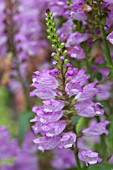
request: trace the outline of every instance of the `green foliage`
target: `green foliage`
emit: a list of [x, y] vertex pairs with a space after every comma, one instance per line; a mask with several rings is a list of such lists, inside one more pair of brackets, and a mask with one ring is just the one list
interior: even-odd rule
[[27, 110], [23, 112], [22, 112], [19, 117], [19, 127], [18, 140], [20, 145], [21, 145], [23, 140], [24, 140], [24, 137], [30, 125], [30, 118], [31, 120], [34, 116], [33, 112], [31, 110]]
[[13, 163], [14, 161], [14, 157], [8, 157], [10, 158], [0, 160], [0, 165], [9, 165]]
[[109, 118], [111, 118], [110, 121], [111, 119], [110, 124], [109, 130], [109, 134], [106, 138], [108, 143], [108, 146], [111, 152], [112, 151], [113, 153], [113, 115]]
[[5, 105], [8, 103], [9, 99], [9, 92], [7, 88], [1, 86], [0, 89], [0, 106]]
[[11, 97], [9, 91], [9, 90], [4, 87], [0, 87], [0, 125], [5, 126], [7, 127], [13, 136], [16, 134], [17, 130], [17, 125], [15, 121], [14, 123], [13, 116], [13, 112], [10, 107], [9, 105], [10, 97]]
[[85, 126], [85, 118], [81, 117], [80, 117], [79, 121], [76, 126], [76, 131], [79, 132], [82, 128], [84, 123]]
[[102, 80], [102, 74], [98, 72], [97, 71], [95, 78], [96, 76], [97, 80], [100, 80], [98, 81]]
[[79, 120], [81, 117], [79, 116], [72, 116], [71, 120], [73, 124], [73, 125], [77, 124]]
[[100, 164], [98, 164], [89, 166], [88, 170], [112, 170], [113, 168], [113, 164], [109, 164], [105, 163], [106, 164], [102, 163]]

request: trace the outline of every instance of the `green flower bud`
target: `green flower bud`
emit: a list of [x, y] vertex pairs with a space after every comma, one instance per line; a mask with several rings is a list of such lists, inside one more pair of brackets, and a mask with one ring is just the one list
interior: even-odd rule
[[64, 48], [65, 44], [66, 43], [61, 43], [60, 46], [60, 48]]
[[52, 38], [51, 36], [47, 36], [47, 37], [50, 41]]
[[56, 45], [52, 44], [52, 48], [57, 49]]
[[49, 30], [48, 28], [47, 31], [50, 35], [51, 31], [50, 28]]
[[65, 3], [69, 6], [72, 4], [71, 0], [69, 0]]
[[65, 56], [67, 55], [67, 50], [65, 50], [62, 55]]
[[66, 64], [70, 61], [67, 59], [66, 59], [64, 60], [64, 64]]

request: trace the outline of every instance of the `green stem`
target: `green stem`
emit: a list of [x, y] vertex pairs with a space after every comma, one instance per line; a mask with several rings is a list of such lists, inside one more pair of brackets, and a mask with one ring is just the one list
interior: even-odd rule
[[[80, 163], [80, 161], [78, 155], [78, 149], [77, 148], [78, 148], [77, 144], [78, 140], [76, 139], [76, 149], [73, 145], [73, 149], [72, 147], [74, 153], [75, 159], [77, 164], [78, 170], [82, 170]], [[75, 135], [76, 133], [76, 127], [75, 125], [74, 129]]]
[[[100, 135], [100, 141], [101, 149], [101, 153], [103, 156], [103, 162], [107, 162], [106, 161], [108, 154], [108, 147], [107, 147], [105, 134], [101, 134], [103, 135]], [[98, 117], [96, 118], [98, 123], [100, 123], [100, 118]], [[106, 151], [105, 153], [105, 149], [106, 147]]]
[[100, 19], [100, 25], [101, 35], [104, 41], [104, 43], [106, 50], [106, 55], [104, 55], [104, 57], [109, 67], [112, 67], [113, 65], [111, 56], [109, 47], [108, 42], [106, 39], [106, 36], [104, 28], [104, 23], [103, 25], [101, 21], [102, 17], [102, 14], [100, 2], [98, 3], [99, 9], [98, 7], [98, 12]]
[[[73, 148], [74, 154], [77, 165], [78, 170], [82, 170], [81, 169], [80, 161], [78, 157], [77, 147], [76, 150], [74, 146]], [[76, 140], [76, 142], [77, 142], [77, 141]]]
[[90, 78], [89, 81], [92, 82], [93, 80], [93, 73], [91, 67], [92, 66], [91, 63], [90, 58], [90, 54], [91, 50], [88, 46], [84, 45], [83, 48], [84, 50], [85, 48], [86, 56], [85, 60], [87, 69], [87, 73], [90, 74]]
[[78, 154], [76, 152], [75, 154], [77, 165], [79, 170], [81, 170], [80, 162], [78, 156]]
[[108, 65], [111, 66], [112, 64], [112, 60], [109, 47], [108, 43], [106, 39], [105, 30], [104, 32], [104, 28], [100, 23], [101, 34], [104, 41], [105, 49], [106, 47], [106, 52], [107, 56], [104, 55], [104, 57]]

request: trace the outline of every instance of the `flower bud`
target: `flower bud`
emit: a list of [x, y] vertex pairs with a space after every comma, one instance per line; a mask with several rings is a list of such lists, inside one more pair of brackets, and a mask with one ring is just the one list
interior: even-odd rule
[[64, 48], [65, 44], [66, 43], [61, 43], [60, 46], [60, 48]]
[[66, 49], [63, 53], [63, 56], [66, 56], [67, 55], [67, 51]]
[[64, 64], [66, 64], [70, 61], [67, 59], [66, 59], [64, 60]]
[[55, 60], [51, 63], [54, 65], [58, 64], [57, 63], [57, 61]]
[[66, 58], [63, 56], [61, 56], [60, 59], [62, 61]]

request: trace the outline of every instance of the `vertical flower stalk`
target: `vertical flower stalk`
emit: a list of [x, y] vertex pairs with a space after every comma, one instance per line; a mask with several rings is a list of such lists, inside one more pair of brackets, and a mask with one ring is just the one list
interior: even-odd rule
[[[36, 88], [29, 94], [32, 96], [36, 96], [43, 100], [43, 104], [40, 106], [34, 106], [32, 111], [36, 113], [35, 119], [34, 117], [30, 122], [34, 122], [33, 129], [35, 134], [38, 134], [38, 137], [34, 141], [38, 149], [42, 151], [48, 150], [56, 148], [62, 149], [66, 149], [70, 148], [74, 150], [79, 169], [81, 169], [81, 165], [79, 160], [86, 162], [86, 166], [102, 161], [102, 159], [98, 157], [98, 153], [88, 150], [84, 150], [80, 148], [77, 144], [78, 139], [86, 134], [79, 132], [75, 132], [74, 128], [76, 127], [76, 123], [78, 122], [80, 117], [88, 117], [93, 118], [91, 117], [99, 116], [104, 114], [103, 108], [99, 108], [103, 105], [94, 102], [94, 97], [97, 93], [97, 90], [95, 86], [97, 82], [88, 83], [90, 76], [86, 74], [84, 69], [73, 68], [69, 61], [66, 57], [67, 52], [65, 49], [65, 44], [61, 42], [61, 41], [56, 31], [54, 19], [49, 9], [47, 9], [46, 14], [46, 22], [48, 35], [48, 39], [52, 42], [52, 46], [56, 52], [52, 53], [54, 69], [50, 70], [43, 70], [42, 72], [36, 71], [33, 77], [33, 81], [32, 85]], [[103, 130], [100, 134], [104, 133]], [[92, 129], [89, 131], [93, 131]], [[99, 135], [98, 133], [95, 135]]]
[[7, 22], [7, 26], [8, 42], [9, 46], [8, 47], [8, 52], [12, 54], [13, 58], [13, 65], [15, 69], [15, 73], [11, 73], [16, 75], [19, 82], [21, 84], [25, 99], [27, 109], [28, 108], [30, 108], [31, 104], [29, 98], [29, 93], [27, 88], [26, 87], [26, 83], [24, 77], [21, 72], [21, 64], [19, 60], [19, 55], [16, 45], [17, 47], [16, 41], [15, 43], [16, 31], [16, 23], [14, 19], [17, 12], [16, 10], [17, 10], [16, 8], [17, 2], [13, 1], [7, 0], [7, 5], [8, 7], [7, 12], [8, 10], [7, 15], [8, 20]]
[[56, 30], [54, 20], [52, 14], [49, 9], [47, 9], [46, 16], [46, 21], [47, 21], [46, 23], [48, 28], [47, 31], [49, 35], [48, 34], [48, 39], [52, 42], [52, 46], [56, 51], [56, 53], [53, 53], [52, 56], [56, 61], [55, 66], [56, 67], [60, 70], [60, 73], [58, 77], [60, 82], [61, 80], [62, 84], [62, 89], [58, 89], [62, 91], [63, 95], [64, 98], [67, 99], [68, 99], [65, 91], [66, 81], [66, 77], [65, 79], [66, 73], [67, 67], [66, 69], [65, 64], [69, 63], [68, 62], [67, 58], [66, 60], [65, 57], [67, 53], [66, 49], [64, 52], [63, 49], [65, 45], [64, 43], [61, 43], [60, 38], [59, 39], [57, 32], [56, 34]]

